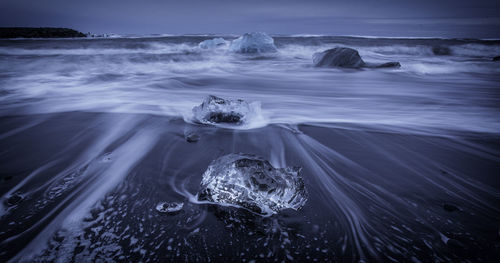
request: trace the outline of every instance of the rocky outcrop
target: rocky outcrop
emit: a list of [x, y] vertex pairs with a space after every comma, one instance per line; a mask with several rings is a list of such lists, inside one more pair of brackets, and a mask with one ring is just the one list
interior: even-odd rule
[[315, 66], [320, 67], [334, 67], [355, 68], [359, 68], [365, 66], [365, 62], [362, 59], [357, 50], [349, 48], [341, 47], [337, 47], [335, 48], [326, 50], [322, 52], [316, 53], [313, 56], [313, 62]]
[[330, 67], [353, 68], [360, 68], [364, 67], [373, 68], [378, 68], [399, 67], [401, 66], [399, 62], [388, 62], [380, 64], [372, 63], [367, 63], [362, 59], [357, 50], [351, 48], [343, 47], [338, 47], [321, 52], [313, 54], [313, 62], [316, 67]]

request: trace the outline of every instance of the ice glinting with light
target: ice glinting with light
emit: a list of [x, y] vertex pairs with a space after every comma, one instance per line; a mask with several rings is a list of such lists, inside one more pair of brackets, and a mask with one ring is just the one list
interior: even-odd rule
[[205, 40], [199, 43], [198, 46], [203, 49], [211, 49], [218, 48], [222, 47], [227, 46], [228, 42], [223, 38], [215, 38], [211, 39]]
[[202, 104], [193, 108], [194, 119], [199, 122], [205, 124], [224, 123], [239, 124], [243, 123], [246, 116], [250, 111], [248, 103], [241, 99], [235, 100], [228, 100], [218, 97], [212, 95], [208, 95], [205, 99]]
[[246, 33], [240, 37], [232, 41], [230, 47], [229, 45], [229, 50], [233, 52], [240, 53], [268, 53], [277, 52], [277, 49], [274, 43], [274, 39], [265, 33], [263, 32], [253, 32], [249, 33]]
[[297, 167], [275, 168], [266, 160], [250, 154], [228, 154], [217, 159], [212, 162], [204, 173], [202, 179], [198, 196], [199, 200], [205, 200], [225, 205], [231, 205], [244, 208], [256, 213], [264, 215], [271, 215], [279, 212], [285, 209], [290, 209], [299, 210], [304, 206], [307, 200], [308, 196], [301, 174], [301, 168]]
[[260, 102], [253, 102], [249, 103], [241, 99], [231, 100], [218, 97], [213, 95], [209, 95], [204, 100], [202, 104], [193, 108], [192, 111], [193, 115], [192, 120], [196, 123], [214, 125], [221, 125], [225, 127], [235, 127], [239, 126], [251, 128], [252, 127], [257, 127], [265, 119], [262, 115], [261, 111]]
[[157, 204], [156, 209], [158, 212], [165, 213], [173, 213], [178, 212], [183, 209], [184, 203], [180, 202], [161, 202]]

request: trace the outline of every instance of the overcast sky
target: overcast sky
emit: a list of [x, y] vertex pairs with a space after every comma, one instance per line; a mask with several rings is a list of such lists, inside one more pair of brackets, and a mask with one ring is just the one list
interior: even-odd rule
[[323, 0], [185, 0], [122, 0], [118, 1], [104, 0], [0, 0], [0, 26], [61, 27], [70, 27], [83, 32], [131, 34], [204, 34], [208, 33], [237, 34], [252, 31], [262, 31], [273, 34], [314, 34], [419, 37], [449, 37], [500, 38], [500, 0], [378, 0], [374, 1], [362, 0], [329, 1]]

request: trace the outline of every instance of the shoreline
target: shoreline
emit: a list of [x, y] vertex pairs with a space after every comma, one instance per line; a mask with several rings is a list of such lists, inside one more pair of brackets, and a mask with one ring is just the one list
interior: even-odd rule
[[[250, 130], [235, 130], [185, 123], [182, 119], [147, 115], [72, 112], [38, 116], [14, 117], [10, 120], [0, 119], [2, 133], [36, 124], [0, 140], [1, 149], [9, 149], [9, 155], [0, 155], [2, 168], [2, 203], [12, 199], [4, 193], [18, 193], [23, 199], [9, 207], [1, 222], [7, 226], [13, 220], [19, 223], [16, 228], [6, 227], [1, 239], [16, 237], [0, 246], [11, 257], [35, 248], [25, 245], [34, 240], [43, 253], [34, 259], [42, 260], [55, 252], [43, 244], [49, 242], [56, 246], [72, 246], [84, 238], [110, 245], [120, 242], [125, 257], [140, 260], [148, 259], [148, 254], [135, 253], [131, 240], [100, 239], [102, 235], [133, 236], [142, 241], [146, 250], [159, 246], [155, 257], [181, 260], [186, 254], [191, 261], [199, 258], [224, 259], [239, 257], [241, 252], [258, 255], [268, 248], [255, 240], [272, 238], [272, 228], [279, 227], [281, 236], [287, 233], [288, 241], [269, 242], [278, 252], [275, 257], [306, 260], [306, 256], [327, 260], [351, 261], [357, 259], [372, 260], [394, 258], [401, 260], [413, 256], [423, 261], [438, 257], [444, 260], [464, 259], [486, 261], [496, 258], [493, 247], [500, 211], [498, 206], [500, 185], [495, 173], [500, 169], [498, 138], [465, 144], [459, 140], [418, 135], [395, 134], [299, 125], [296, 132], [276, 125]], [[239, 152], [257, 155], [269, 160], [274, 167], [300, 166], [310, 198], [302, 210], [275, 215], [270, 222], [253, 225], [255, 219], [247, 218], [241, 211], [191, 203], [189, 198], [196, 193], [203, 172], [211, 161], [219, 156]], [[185, 207], [181, 213], [171, 216], [158, 213], [154, 208], [157, 203], [165, 200], [183, 202]], [[188, 239], [191, 244], [204, 244], [212, 250], [190, 253], [191, 245], [176, 246], [177, 253], [168, 253], [168, 243], [160, 242], [172, 238], [174, 245]], [[219, 246], [233, 239], [235, 234], [240, 241], [230, 252]], [[194, 132], [200, 135], [200, 140], [194, 143], [186, 142], [185, 132]], [[94, 233], [93, 227], [108, 225], [111, 221], [116, 228], [102, 228]], [[35, 231], [22, 232], [34, 224], [45, 226]], [[61, 242], [51, 238], [57, 233], [67, 233]], [[313, 236], [328, 241], [328, 245], [314, 243]], [[79, 249], [66, 251], [66, 256], [79, 256]], [[347, 253], [338, 246], [330, 246], [336, 242], [345, 242]], [[183, 225], [188, 231], [171, 227], [172, 223]], [[464, 245], [462, 250], [452, 247], [456, 242]], [[96, 252], [96, 248], [86, 247], [84, 252]], [[388, 250], [388, 246], [397, 247], [400, 253]], [[457, 207], [458, 211], [448, 212], [446, 207]], [[297, 251], [301, 254], [287, 254], [285, 250]], [[134, 218], [145, 218], [140, 225]], [[39, 191], [58, 194], [39, 195]], [[50, 162], [55, 165], [40, 170]], [[32, 209], [29, 217], [25, 216], [27, 210]], [[428, 248], [421, 240], [433, 245]], [[105, 185], [107, 190], [100, 190], [100, 185]], [[51, 217], [42, 216], [50, 211]], [[320, 252], [328, 247], [329, 253]]]
[[[240, 36], [240, 34], [222, 34], [217, 33], [211, 34], [160, 34], [117, 34], [113, 33], [95, 34], [90, 35], [68, 28], [19, 28], [33, 30], [36, 34], [36, 31], [49, 29], [50, 30], [66, 30], [70, 34], [75, 34], [71, 36], [27, 37], [4, 37], [2, 34], [2, 29], [13, 29], [11, 28], [0, 27], [0, 40], [35, 40], [39, 39], [43, 40], [72, 39], [80, 39], [84, 38], [91, 39], [141, 39], [164, 38], [187, 37], [199, 37], [209, 39], [216, 37], [236, 38]], [[453, 37], [399, 37], [377, 36], [349, 35], [310, 34], [268, 34], [274, 38], [309, 38], [313, 39], [317, 38], [352, 39], [379, 41], [423, 41], [444, 41], [473, 43], [496, 44], [500, 43], [500, 38], [475, 38]]]

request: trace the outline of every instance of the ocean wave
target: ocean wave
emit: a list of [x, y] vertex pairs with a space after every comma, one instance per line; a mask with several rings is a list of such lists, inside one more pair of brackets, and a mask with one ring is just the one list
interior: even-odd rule
[[[433, 130], [445, 128], [494, 133], [499, 130], [498, 110], [495, 99], [497, 82], [496, 77], [500, 72], [497, 63], [488, 58], [500, 50], [499, 46], [473, 43], [451, 46], [451, 56], [437, 56], [432, 54], [432, 45], [424, 44], [414, 46], [397, 44], [385, 45], [344, 42], [339, 43], [321, 42], [311, 45], [298, 38], [283, 42], [277, 37], [278, 52], [268, 55], [233, 54], [225, 48], [210, 50], [200, 49], [197, 44], [207, 38], [183, 36], [171, 41], [148, 39], [138, 42], [134, 39], [91, 40], [42, 42], [36, 41], [9, 46], [2, 42], [0, 52], [3, 56], [0, 62], [0, 116], [78, 111], [129, 113], [171, 116], [188, 119], [192, 108], [200, 103], [203, 97], [211, 94], [261, 102], [261, 108], [255, 112], [256, 119], [243, 129], [259, 128], [274, 123], [348, 123], [368, 125], [382, 125]], [[337, 46], [345, 46], [357, 49], [365, 62], [399, 61], [402, 66], [398, 69], [347, 70], [331, 68], [319, 69], [312, 66], [312, 54]]]
[[435, 48], [440, 48], [444, 50], [449, 50], [449, 54], [444, 54], [450, 57], [458, 57], [485, 58], [490, 59], [500, 54], [500, 45], [467, 44], [457, 45], [440, 44], [438, 43], [434, 45], [423, 44], [419, 45], [393, 45], [358, 47], [363, 50], [385, 55], [398, 55], [422, 57], [439, 56], [443, 54], [436, 54]]
[[461, 45], [451, 46], [450, 48], [452, 52], [452, 54], [458, 56], [481, 57], [485, 57], [489, 59], [500, 54], [500, 46], [498, 45], [492, 45], [470, 44], [463, 44], [465, 45]]
[[124, 45], [118, 48], [114, 47], [99, 46], [95, 47], [84, 48], [80, 46], [71, 47], [37, 48], [29, 47], [25, 48], [11, 47], [0, 47], [0, 55], [111, 55], [134, 54], [158, 54], [173, 53], [192, 52], [196, 50], [196, 46], [187, 44], [166, 44], [153, 42], [151, 43], [142, 43], [130, 45]]

